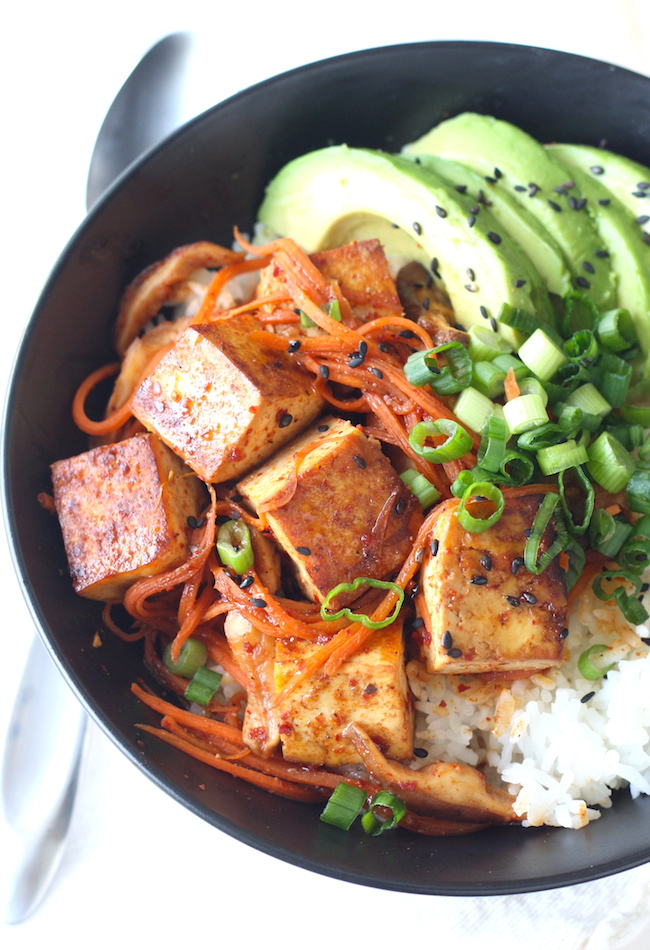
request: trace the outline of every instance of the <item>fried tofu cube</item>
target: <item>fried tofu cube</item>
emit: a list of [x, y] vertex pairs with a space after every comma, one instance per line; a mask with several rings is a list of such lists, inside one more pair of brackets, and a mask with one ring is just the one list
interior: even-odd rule
[[[350, 304], [357, 325], [379, 317], [403, 315], [403, 308], [382, 246], [379, 241], [373, 240], [352, 242], [341, 247], [317, 252], [310, 255], [310, 259], [326, 279], [337, 281], [344, 296]], [[284, 288], [285, 284], [283, 274], [273, 262], [261, 271], [257, 295], [262, 297]]]
[[[409, 760], [413, 754], [414, 721], [412, 704], [406, 678], [402, 622], [398, 620], [388, 627], [374, 632], [365, 645], [330, 678], [320, 672], [305, 681], [277, 705], [280, 740], [285, 759], [303, 764], [335, 767], [362, 761], [351, 741], [342, 735], [346, 725], [353, 721], [365, 730], [391, 759]], [[294, 639], [276, 641], [275, 686], [278, 694], [318, 647], [307, 641]]]
[[[260, 514], [265, 513], [271, 531], [294, 564], [298, 583], [306, 596], [314, 602], [322, 603], [330, 591], [340, 583], [350, 583], [357, 577], [388, 579], [399, 569], [409, 553], [422, 520], [421, 506], [399, 478], [377, 440], [368, 437], [350, 422], [328, 416], [309, 429], [273, 458], [239, 482], [237, 487], [246, 502]], [[343, 594], [332, 599], [331, 606], [338, 607], [356, 598], [363, 591], [360, 587], [356, 592]]]
[[[430, 672], [457, 674], [489, 673], [522, 670], [535, 671], [559, 665], [562, 659], [562, 631], [566, 624], [567, 596], [563, 575], [556, 558], [542, 574], [536, 576], [525, 569], [523, 559], [527, 530], [531, 528], [543, 496], [532, 494], [509, 500], [498, 523], [482, 533], [470, 533], [461, 527], [454, 510], [442, 514], [434, 529], [437, 553], [433, 554], [429, 545], [422, 562], [417, 607], [425, 625], [417, 633], [424, 659]], [[549, 524], [540, 550], [545, 550], [552, 541], [555, 528]]]
[[300, 369], [287, 353], [268, 350], [251, 338], [251, 333], [261, 328], [257, 320], [247, 315], [239, 315], [208, 325], [191, 325], [140, 385], [132, 401], [132, 412], [148, 430], [156, 432], [205, 482], [220, 482], [235, 478], [273, 453], [309, 424], [322, 411], [323, 401], [314, 390], [310, 374]]
[[55, 462], [51, 467], [54, 501], [61, 527], [73, 585], [78, 593], [90, 599], [110, 602], [120, 600], [126, 588], [139, 579], [174, 568], [184, 561], [188, 554], [189, 531], [188, 518], [198, 518], [207, 500], [206, 488], [154, 434], [141, 433], [122, 442], [101, 446], [75, 457]]

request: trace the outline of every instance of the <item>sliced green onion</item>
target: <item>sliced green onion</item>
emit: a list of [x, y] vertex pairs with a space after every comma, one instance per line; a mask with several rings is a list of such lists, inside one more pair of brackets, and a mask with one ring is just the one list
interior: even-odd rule
[[580, 408], [583, 412], [598, 416], [602, 418], [608, 414], [612, 408], [592, 383], [586, 383], [576, 389], [566, 397], [566, 405]]
[[469, 339], [468, 348], [471, 359], [475, 362], [492, 361], [500, 355], [512, 353], [513, 346], [498, 333], [483, 325], [474, 325], [468, 331]]
[[535, 464], [533, 459], [526, 453], [511, 449], [506, 451], [500, 469], [502, 475], [502, 479], [497, 479], [503, 484], [516, 487], [529, 483], [532, 480], [535, 469]]
[[553, 475], [568, 469], [585, 464], [589, 458], [588, 452], [585, 446], [577, 444], [575, 440], [569, 440], [563, 443], [546, 447], [537, 451], [536, 458], [543, 475]]
[[461, 422], [469, 428], [476, 432], [481, 432], [494, 410], [494, 403], [472, 386], [468, 386], [459, 396], [454, 406], [454, 413]]
[[613, 408], [619, 408], [626, 402], [632, 377], [632, 364], [628, 363], [611, 353], [603, 353], [593, 370], [593, 377], [599, 388], [602, 396]]
[[[412, 385], [418, 387], [426, 385], [432, 380], [434, 373], [439, 372], [436, 361], [432, 361], [430, 357], [431, 350], [422, 350], [411, 354], [404, 365], [404, 373], [408, 382]], [[430, 363], [434, 363], [436, 369], [431, 369]]]
[[596, 327], [598, 337], [603, 347], [608, 350], [615, 352], [619, 352], [628, 348], [636, 342], [637, 336], [634, 323], [628, 310], [624, 309], [614, 309], [601, 314]]
[[299, 310], [300, 324], [301, 328], [307, 329], [308, 328], [312, 328], [316, 326], [315, 322], [302, 310]]
[[[456, 460], [466, 454], [472, 448], [472, 438], [460, 424], [453, 420], [441, 418], [436, 420], [425, 420], [415, 425], [409, 435], [409, 443], [412, 449], [420, 456], [433, 463], [442, 463]], [[442, 444], [435, 446], [426, 446], [426, 439], [441, 435], [448, 436]]]
[[[495, 485], [487, 480], [470, 484], [465, 490], [462, 496], [458, 507], [457, 516], [458, 521], [464, 529], [472, 533], [482, 533], [497, 523], [501, 516], [505, 507], [505, 501], [502, 491]], [[492, 503], [495, 507], [495, 511], [486, 518], [476, 517], [467, 510], [467, 504], [473, 499], [484, 499]]]
[[570, 591], [581, 575], [586, 562], [586, 553], [581, 543], [575, 539], [565, 547], [564, 552], [568, 557], [569, 564], [564, 577], [567, 591]]
[[613, 668], [615, 664], [611, 664], [604, 668], [599, 668], [593, 665], [591, 661], [592, 656], [597, 655], [601, 656], [607, 652], [609, 646], [602, 644], [595, 644], [590, 647], [581, 654], [577, 662], [578, 670], [582, 677], [590, 681], [594, 681], [602, 678]]
[[[396, 827], [406, 814], [407, 809], [403, 801], [388, 791], [381, 791], [375, 795], [371, 802], [368, 810], [362, 817], [361, 822], [365, 832], [375, 836]], [[377, 807], [382, 807], [390, 810], [391, 814], [387, 819], [379, 819], [373, 810]]]
[[589, 528], [589, 535], [590, 545], [593, 549], [609, 558], [615, 558], [622, 546], [632, 534], [633, 527], [622, 514], [614, 516], [603, 509], [598, 509], [593, 513]]
[[560, 502], [560, 494], [548, 493], [544, 498], [536, 514], [532, 527], [531, 533], [526, 542], [524, 552], [524, 561], [526, 569], [531, 573], [538, 575], [542, 573], [556, 556], [563, 550], [568, 540], [568, 534], [562, 517], [555, 517], [556, 536], [555, 540], [539, 558], [539, 549], [548, 525], [555, 514], [555, 510]]
[[617, 554], [617, 561], [623, 570], [627, 570], [637, 573], [642, 573], [650, 564], [650, 539], [646, 538], [634, 537], [626, 542]]
[[423, 509], [428, 508], [440, 498], [440, 493], [430, 481], [423, 475], [413, 468], [408, 468], [399, 476], [415, 495]]
[[245, 522], [241, 521], [230, 520], [219, 527], [216, 544], [217, 551], [223, 565], [231, 568], [238, 574], [243, 574], [253, 566], [254, 556], [250, 531]]
[[344, 830], [348, 831], [364, 807], [367, 796], [365, 791], [355, 786], [340, 781], [335, 788], [327, 802], [319, 820]]
[[[644, 623], [649, 616], [647, 611], [643, 605], [637, 598], [642, 582], [641, 576], [634, 571], [613, 569], [609, 571], [605, 571], [596, 577], [592, 586], [594, 592], [599, 599], [603, 601], [614, 599], [625, 617], [631, 624], [638, 625]], [[620, 580], [629, 581], [635, 587], [631, 596], [621, 584], [609, 593], [603, 590], [602, 583], [606, 580]]]
[[533, 333], [519, 348], [518, 356], [527, 367], [539, 378], [543, 380], [550, 380], [567, 360], [566, 355], [558, 345], [554, 343], [545, 331], [540, 328]]
[[633, 386], [629, 388], [626, 404], [620, 407], [619, 414], [626, 422], [640, 424], [645, 427], [650, 426], [650, 379], [645, 378], [640, 380]]
[[539, 396], [546, 407], [549, 399], [548, 393], [540, 380], [534, 377], [525, 377], [520, 380], [518, 384], [519, 385], [520, 395], [529, 395], [531, 394]]
[[650, 514], [650, 472], [637, 469], [632, 474], [627, 484], [627, 493], [628, 503], [631, 510], [643, 514]]
[[447, 364], [441, 368], [439, 374], [435, 375], [429, 384], [436, 394], [444, 396], [451, 395], [462, 391], [470, 384], [472, 373], [472, 361], [466, 347], [458, 341], [452, 341], [435, 347], [433, 352], [436, 356], [443, 353]]
[[505, 454], [508, 429], [504, 418], [494, 412], [484, 428], [477, 454], [477, 462], [480, 467], [492, 472], [496, 472], [500, 470]]
[[524, 377], [528, 377], [530, 372], [523, 362], [512, 354], [505, 354], [495, 357], [492, 361], [497, 368], [507, 374], [509, 369], [513, 370], [516, 380], [519, 381]]
[[492, 400], [503, 395], [506, 373], [496, 367], [494, 363], [485, 361], [478, 361], [473, 364], [471, 380], [473, 387], [488, 398]]
[[636, 537], [646, 538], [650, 539], [650, 515], [644, 515], [634, 523], [634, 533]]
[[172, 643], [168, 644], [163, 653], [163, 661], [167, 669], [174, 674], [191, 679], [199, 668], [205, 664], [208, 653], [207, 647], [203, 641], [190, 637], [182, 646], [176, 663], [172, 660], [171, 653]]
[[[352, 622], [358, 622], [368, 629], [376, 630], [388, 626], [397, 619], [404, 600], [404, 590], [394, 583], [361, 576], [356, 578], [350, 583], [341, 583], [328, 592], [320, 608], [321, 618], [325, 621], [335, 621], [344, 616]], [[382, 621], [372, 621], [365, 613], [356, 613], [345, 607], [334, 613], [327, 613], [330, 602], [341, 593], [348, 593], [356, 591], [361, 585], [395, 592], [397, 596], [397, 603], [392, 613]]]
[[498, 315], [498, 322], [503, 324], [522, 334], [525, 337], [530, 337], [536, 330], [545, 326], [545, 324], [530, 312], [523, 309], [514, 307], [510, 304], [504, 303], [501, 308]]
[[650, 435], [647, 440], [647, 449], [643, 449], [644, 440], [643, 435], [644, 431], [642, 426], [637, 424], [628, 424], [622, 423], [618, 416], [612, 414], [611, 421], [605, 420], [605, 428], [613, 434], [617, 439], [628, 451], [632, 452], [635, 448], [640, 447], [639, 459], [643, 461], [644, 453], [648, 455], [648, 461], [650, 461]]
[[518, 395], [506, 403], [503, 408], [506, 421], [510, 432], [515, 435], [519, 434], [543, 424], [548, 423], [549, 419], [544, 400], [539, 395], [533, 394]]
[[[592, 484], [582, 467], [580, 465], [560, 471], [558, 477], [558, 484], [561, 503], [566, 523], [572, 535], [581, 535], [586, 532], [591, 522], [595, 504], [595, 492]], [[583, 517], [579, 523], [574, 520], [573, 513], [575, 502], [572, 497], [570, 505], [566, 497], [565, 476], [570, 475], [577, 480], [581, 492]]]
[[218, 673], [202, 665], [196, 672], [187, 687], [184, 694], [185, 699], [198, 705], [207, 706], [210, 702], [218, 689], [222, 678], [222, 674]]
[[564, 344], [564, 352], [569, 360], [578, 362], [585, 366], [589, 366], [595, 361], [599, 354], [599, 349], [596, 337], [592, 331], [588, 329], [583, 329], [575, 332]]
[[342, 318], [339, 301], [336, 299], [326, 304], [322, 308], [325, 313], [338, 322], [342, 322]]
[[587, 467], [591, 475], [607, 492], [614, 494], [625, 489], [635, 469], [635, 464], [630, 454], [610, 432], [604, 430], [588, 448], [588, 456]]

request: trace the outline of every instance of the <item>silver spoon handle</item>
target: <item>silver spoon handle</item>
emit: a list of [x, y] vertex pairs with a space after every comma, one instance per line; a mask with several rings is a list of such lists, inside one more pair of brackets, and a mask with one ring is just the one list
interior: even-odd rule
[[76, 793], [88, 717], [51, 659], [39, 637], [35, 635], [17, 694], [17, 699], [9, 725], [2, 765], [2, 853], [6, 876], [3, 882], [3, 915], [6, 923], [18, 923], [33, 913], [45, 895], [62, 857]]

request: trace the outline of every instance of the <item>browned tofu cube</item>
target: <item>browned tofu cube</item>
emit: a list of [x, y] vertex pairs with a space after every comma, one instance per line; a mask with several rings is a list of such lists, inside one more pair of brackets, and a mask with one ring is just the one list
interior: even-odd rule
[[[562, 631], [566, 623], [567, 596], [563, 575], [556, 558], [541, 575], [530, 574], [524, 567], [523, 556], [526, 539], [525, 531], [531, 528], [543, 496], [532, 494], [509, 500], [498, 523], [482, 533], [469, 533], [461, 527], [453, 510], [441, 516], [434, 530], [438, 548], [434, 557], [429, 547], [422, 562], [417, 607], [426, 624], [418, 633], [424, 659], [431, 672], [461, 674], [543, 669], [558, 665], [562, 658]], [[554, 527], [550, 524], [543, 542], [543, 550], [550, 542]]]
[[314, 391], [310, 375], [299, 368], [288, 353], [268, 350], [250, 338], [251, 332], [260, 328], [259, 323], [248, 315], [239, 315], [208, 325], [193, 325], [186, 330], [140, 386], [132, 400], [132, 411], [147, 429], [156, 432], [205, 482], [218, 482], [232, 479], [265, 459], [311, 422], [322, 409], [322, 400]]
[[[381, 244], [376, 239], [350, 243], [338, 248], [313, 253], [310, 258], [320, 272], [329, 280], [337, 280], [342, 292], [350, 304], [357, 325], [382, 316], [403, 316], [403, 309], [397, 291], [395, 281], [390, 273], [388, 262]], [[282, 273], [273, 262], [261, 271], [257, 294], [261, 297], [284, 288], [284, 281]]]
[[[401, 566], [411, 549], [422, 519], [421, 508], [415, 497], [404, 485], [383, 453], [379, 442], [345, 420], [327, 416], [262, 466], [238, 483], [238, 489], [246, 501], [258, 512], [265, 512], [273, 534], [294, 563], [298, 582], [307, 597], [321, 604], [332, 588], [361, 576], [388, 580]], [[331, 605], [337, 607], [360, 596], [360, 590], [332, 599]]]
[[207, 499], [205, 487], [157, 437], [147, 433], [113, 444], [101, 446], [78, 456], [54, 463], [51, 468], [55, 506], [60, 523], [74, 588], [80, 594], [91, 599], [105, 601], [118, 601], [128, 586], [139, 579], [176, 567], [187, 557], [189, 532], [187, 520], [190, 516], [197, 518]]
[[[405, 674], [404, 640], [401, 620], [388, 627], [374, 632], [363, 648], [348, 660], [334, 676], [326, 677], [319, 673], [305, 681], [277, 706], [280, 739], [284, 758], [305, 764], [335, 767], [362, 761], [351, 741], [342, 735], [346, 725], [354, 721], [367, 732], [390, 759], [408, 759], [412, 758], [414, 729], [412, 704]], [[275, 685], [278, 694], [293, 675], [318, 647], [310, 642], [295, 639], [276, 641]]]

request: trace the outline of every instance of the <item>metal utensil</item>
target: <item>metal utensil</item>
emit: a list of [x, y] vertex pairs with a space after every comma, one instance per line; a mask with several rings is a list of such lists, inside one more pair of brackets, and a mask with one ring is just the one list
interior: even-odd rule
[[[3, 918], [9, 924], [23, 922], [36, 910], [47, 893], [65, 849], [82, 762], [87, 715], [61, 675], [39, 636], [34, 636], [10, 720], [3, 757], [1, 791], [4, 816], [2, 857], [4, 873]], [[166, 35], [145, 54], [123, 85], [110, 108], [98, 134], [90, 164], [85, 204], [89, 210], [118, 176], [144, 152], [160, 142], [187, 118], [185, 92], [194, 42], [193, 34], [184, 32]]]

